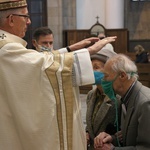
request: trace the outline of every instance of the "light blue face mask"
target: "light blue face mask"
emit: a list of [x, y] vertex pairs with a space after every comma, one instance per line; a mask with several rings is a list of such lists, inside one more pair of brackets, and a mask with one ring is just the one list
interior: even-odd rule
[[103, 79], [104, 75], [103, 73], [98, 71], [94, 71], [95, 82], [94, 85], [101, 85], [101, 80]]

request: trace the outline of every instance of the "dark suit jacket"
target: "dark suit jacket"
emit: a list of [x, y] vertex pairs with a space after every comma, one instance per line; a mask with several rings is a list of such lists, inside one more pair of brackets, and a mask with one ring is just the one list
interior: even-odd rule
[[121, 124], [122, 131], [123, 137], [123, 143], [124, 147], [116, 147], [115, 150], [150, 150], [150, 89], [144, 86], [139, 82], [137, 81], [131, 90], [130, 94], [128, 98], [128, 102], [127, 111], [125, 118], [122, 117]]

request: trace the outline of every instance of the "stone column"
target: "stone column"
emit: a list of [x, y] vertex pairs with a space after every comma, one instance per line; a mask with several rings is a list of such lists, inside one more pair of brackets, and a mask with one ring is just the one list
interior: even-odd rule
[[47, 12], [48, 16], [48, 27], [53, 31], [54, 37], [54, 49], [57, 49], [62, 47], [62, 26], [63, 28], [62, 19], [62, 0], [47, 0], [48, 8], [47, 7], [48, 14]]
[[54, 49], [57, 49], [62, 47], [63, 45], [63, 38], [62, 34], [64, 29], [76, 29], [76, 0], [47, 0], [48, 8], [48, 26], [50, 27], [54, 34]]
[[63, 0], [63, 4], [62, 2], [63, 7], [62, 12], [63, 10], [63, 29], [76, 29], [76, 0]]

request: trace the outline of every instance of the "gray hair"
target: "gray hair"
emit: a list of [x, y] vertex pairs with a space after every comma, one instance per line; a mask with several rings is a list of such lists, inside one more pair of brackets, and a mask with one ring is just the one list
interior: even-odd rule
[[7, 18], [9, 15], [14, 14], [20, 12], [22, 8], [18, 8], [16, 9], [12, 9], [0, 11], [0, 27], [4, 26]]
[[127, 56], [123, 54], [118, 54], [109, 59], [108, 60], [107, 62], [111, 62], [110, 61], [113, 63], [112, 68], [112, 69], [114, 72], [118, 72], [118, 73], [120, 72], [124, 72], [128, 75], [128, 79], [135, 78], [136, 81], [138, 78], [137, 67], [133, 61]]

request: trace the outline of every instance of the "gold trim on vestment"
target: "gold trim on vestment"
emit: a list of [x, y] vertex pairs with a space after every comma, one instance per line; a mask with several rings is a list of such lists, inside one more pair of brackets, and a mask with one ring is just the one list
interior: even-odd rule
[[62, 72], [63, 85], [65, 103], [66, 105], [66, 114], [67, 120], [66, 118], [67, 124], [67, 130], [68, 150], [72, 150], [73, 149], [72, 146], [73, 136], [72, 138], [73, 128], [73, 102], [75, 101], [73, 93], [72, 75], [72, 70], [73, 58], [72, 53], [65, 53], [64, 66], [64, 68]]
[[[59, 133], [60, 143], [60, 150], [64, 150], [65, 149], [65, 145], [66, 143], [63, 143], [67, 141], [67, 147], [68, 150], [72, 150], [73, 128], [73, 105], [74, 99], [72, 85], [72, 70], [73, 54], [71, 53], [61, 54], [65, 56], [64, 57], [60, 57], [60, 54], [56, 51], [51, 52], [54, 53], [54, 61], [51, 66], [47, 69], [46, 68], [46, 73], [48, 77], [54, 91], [56, 101], [57, 117]], [[62, 81], [62, 90], [60, 93], [59, 85], [59, 79], [58, 79], [56, 74], [58, 70], [61, 65], [62, 62], [64, 64], [61, 66], [65, 66], [62, 69], [61, 75]], [[66, 116], [66, 120], [62, 120], [62, 100], [60, 94], [64, 93], [63, 94], [64, 98]], [[64, 125], [63, 122], [66, 121], [66, 132], [67, 137], [66, 138], [68, 139], [64, 139], [65, 137], [64, 133], [65, 131], [63, 130], [65, 127], [62, 126]]]
[[19, 8], [27, 6], [27, 4], [26, 0], [20, 0], [16, 1], [18, 0], [14, 1], [7, 1], [5, 0], [4, 2], [0, 2], [0, 10], [5, 10], [10, 9]]

